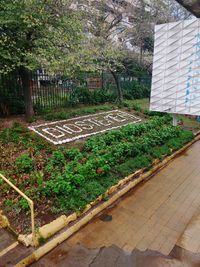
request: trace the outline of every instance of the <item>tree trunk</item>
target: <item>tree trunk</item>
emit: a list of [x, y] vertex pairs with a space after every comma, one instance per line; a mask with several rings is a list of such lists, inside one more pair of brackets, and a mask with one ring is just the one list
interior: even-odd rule
[[32, 89], [30, 85], [30, 71], [23, 67], [21, 68], [20, 69], [20, 75], [22, 83], [23, 90], [24, 94], [25, 107], [25, 111], [26, 119], [28, 120], [33, 116], [34, 116], [33, 104], [32, 99]]
[[117, 100], [120, 102], [124, 101], [123, 100], [123, 94], [121, 86], [119, 79], [118, 74], [113, 71], [110, 71], [115, 81], [117, 89]]

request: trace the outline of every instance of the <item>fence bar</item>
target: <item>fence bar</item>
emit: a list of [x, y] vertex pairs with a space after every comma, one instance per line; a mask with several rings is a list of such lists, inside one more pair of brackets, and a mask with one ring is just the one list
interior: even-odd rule
[[[74, 80], [60, 73], [56, 75], [46, 73], [46, 71], [42, 70], [30, 73], [30, 84], [32, 91], [32, 98], [34, 107], [43, 109], [44, 108], [58, 108], [64, 106], [68, 97], [70, 97], [71, 92], [71, 88], [85, 87], [83, 89], [93, 90], [99, 89], [109, 90], [113, 90], [116, 86], [113, 78], [111, 74], [107, 72], [95, 73], [82, 73], [79, 79]], [[0, 115], [7, 115], [7, 113], [14, 114], [19, 114], [24, 112], [24, 94], [21, 79], [19, 73], [17, 71], [4, 75], [0, 75], [0, 93], [1, 97], [0, 102]], [[128, 87], [128, 83], [130, 83], [130, 88], [134, 89], [131, 83], [135, 81], [142, 85], [144, 85], [150, 89], [151, 79], [150, 75], [146, 74], [147, 75], [136, 73], [118, 73], [122, 89], [125, 93]]]

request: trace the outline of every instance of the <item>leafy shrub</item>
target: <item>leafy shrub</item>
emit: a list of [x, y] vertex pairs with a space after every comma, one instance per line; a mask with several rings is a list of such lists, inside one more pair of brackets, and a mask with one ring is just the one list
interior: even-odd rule
[[14, 203], [13, 200], [9, 199], [6, 199], [4, 202], [5, 205], [8, 206], [13, 206]]
[[72, 180], [72, 176], [70, 173], [68, 176], [64, 175], [60, 174], [62, 173], [57, 173], [57, 176], [53, 179], [50, 180], [46, 182], [46, 186], [47, 187], [43, 188], [43, 192], [48, 195], [51, 195], [52, 191], [54, 194], [61, 195], [67, 195], [71, 194], [71, 193], [73, 189], [73, 185], [71, 181]]
[[137, 81], [126, 81], [122, 83], [123, 93], [125, 99], [130, 99], [128, 100], [135, 99], [140, 99], [150, 97], [150, 88], [146, 86], [143, 85]]
[[109, 102], [113, 102], [116, 98], [115, 94], [112, 91], [104, 89], [95, 89], [91, 90], [85, 87], [77, 87], [75, 90], [74, 95], [74, 99], [78, 100], [79, 103], [88, 104], [99, 104]]
[[135, 111], [142, 112], [142, 108], [138, 105], [136, 104], [132, 104], [132, 107]]
[[23, 134], [25, 131], [21, 126], [19, 123], [14, 123], [13, 127], [10, 128], [6, 128], [1, 131], [0, 132], [0, 141], [3, 143], [7, 143], [11, 142], [15, 143], [19, 143], [19, 136]]
[[92, 104], [93, 102], [92, 95], [89, 89], [85, 88], [82, 88], [80, 87], [76, 89], [76, 93], [79, 103], [83, 103]]
[[65, 159], [64, 154], [60, 151], [54, 151], [52, 155], [52, 164], [56, 166], [59, 166], [64, 164], [65, 163]]
[[20, 199], [18, 203], [19, 203], [19, 205], [22, 209], [27, 210], [29, 209], [29, 205], [27, 201], [28, 200], [26, 200], [22, 198], [23, 199]]
[[55, 168], [58, 169], [64, 166], [66, 159], [65, 161], [65, 157], [64, 155], [61, 151], [57, 150], [59, 151], [53, 151], [51, 158], [50, 158], [46, 167], [46, 171], [50, 172], [49, 173], [53, 171]]
[[16, 159], [15, 164], [19, 172], [24, 173], [22, 172], [26, 173], [30, 173], [33, 169], [33, 160], [28, 154], [24, 154], [22, 155], [17, 158]]
[[93, 103], [95, 104], [99, 104], [109, 102], [111, 103], [115, 101], [116, 97], [114, 92], [111, 92], [105, 89], [97, 89], [99, 90], [94, 90], [92, 93]]
[[169, 114], [167, 114], [163, 112], [151, 111], [147, 109], [144, 109], [143, 112], [145, 115], [152, 116], [158, 116], [162, 117], [163, 116], [167, 116], [171, 117], [171, 115]]
[[67, 157], [71, 160], [77, 159], [81, 159], [83, 156], [79, 149], [77, 148], [73, 148], [71, 149], [66, 151], [65, 153]]

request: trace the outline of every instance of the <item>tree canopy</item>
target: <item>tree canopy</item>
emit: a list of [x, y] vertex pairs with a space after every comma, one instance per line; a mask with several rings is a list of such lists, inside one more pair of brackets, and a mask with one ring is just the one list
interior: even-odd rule
[[1, 37], [0, 42], [0, 69], [1, 73], [6, 73], [18, 68], [23, 67], [27, 69], [32, 70], [40, 66], [44, 66], [53, 69], [59, 67], [61, 69], [62, 66], [69, 67], [70, 56], [75, 50], [80, 41], [82, 33], [82, 26], [77, 12], [73, 12], [70, 8], [71, 2], [67, 0], [0, 0], [0, 33]]

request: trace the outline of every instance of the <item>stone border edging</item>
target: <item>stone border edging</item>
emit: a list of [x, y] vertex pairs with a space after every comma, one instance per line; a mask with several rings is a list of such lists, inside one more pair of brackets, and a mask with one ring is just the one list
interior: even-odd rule
[[2, 214], [4, 213], [0, 210], [0, 229], [3, 228], [9, 227], [9, 222], [6, 216]]
[[[93, 218], [98, 214], [132, 189], [138, 184], [146, 179], [151, 177], [159, 170], [165, 167], [168, 163], [186, 150], [192, 145], [196, 142], [200, 140], [200, 131], [195, 134], [195, 138], [190, 142], [180, 149], [172, 154], [173, 155], [168, 156], [161, 161], [156, 161], [153, 165], [154, 167], [150, 170], [144, 173], [144, 169], [137, 171], [133, 174], [126, 177], [123, 180], [119, 181], [117, 185], [111, 187], [106, 193], [111, 195], [109, 199], [105, 202], [101, 203], [103, 196], [101, 196], [91, 203], [86, 208], [81, 214], [83, 217], [78, 220], [75, 224], [71, 226], [62, 233], [59, 234], [54, 238], [44, 245], [35, 250], [33, 253], [18, 263], [16, 267], [28, 266], [30, 264], [38, 260], [47, 253], [53, 249], [58, 245], [64, 241], [79, 230], [79, 229], [85, 225]], [[50, 224], [43, 226], [47, 232], [48, 227], [51, 227], [52, 221]], [[74, 213], [68, 217], [64, 216], [69, 219], [69, 217], [73, 215], [76, 220], [79, 215], [80, 218], [80, 214], [76, 217]], [[95, 203], [95, 204], [99, 203], [100, 204], [94, 208], [90, 205]], [[62, 216], [55, 220], [60, 219], [66, 221]], [[131, 180], [137, 176], [139, 176], [137, 179]], [[66, 226], [65, 224], [60, 230]], [[74, 220], [69, 221], [71, 222]]]

